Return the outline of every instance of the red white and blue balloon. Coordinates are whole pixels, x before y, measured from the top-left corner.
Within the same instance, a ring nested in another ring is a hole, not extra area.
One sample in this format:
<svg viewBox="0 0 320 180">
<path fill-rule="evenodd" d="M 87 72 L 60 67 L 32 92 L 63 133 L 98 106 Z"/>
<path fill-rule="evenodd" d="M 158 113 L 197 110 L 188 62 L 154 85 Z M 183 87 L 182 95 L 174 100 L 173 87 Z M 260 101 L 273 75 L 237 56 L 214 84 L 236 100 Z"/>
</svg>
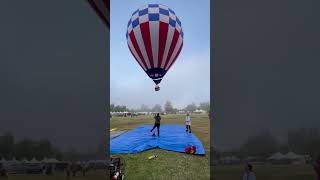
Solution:
<svg viewBox="0 0 320 180">
<path fill-rule="evenodd" d="M 151 79 L 158 85 L 162 79 L 177 59 L 177 58 L 180 53 L 183 46 L 183 33 L 181 23 L 174 11 L 166 6 L 159 4 L 148 4 L 134 11 L 128 23 L 126 36 L 129 49 L 137 62 Z"/>
</svg>

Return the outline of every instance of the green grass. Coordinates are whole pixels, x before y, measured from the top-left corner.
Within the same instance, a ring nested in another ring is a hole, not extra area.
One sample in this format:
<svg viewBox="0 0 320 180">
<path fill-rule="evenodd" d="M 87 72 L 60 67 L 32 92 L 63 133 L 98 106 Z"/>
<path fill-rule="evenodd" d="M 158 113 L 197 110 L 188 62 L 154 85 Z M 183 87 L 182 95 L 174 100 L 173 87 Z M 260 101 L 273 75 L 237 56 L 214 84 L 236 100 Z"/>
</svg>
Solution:
<svg viewBox="0 0 320 180">
<path fill-rule="evenodd" d="M 159 149 L 155 149 L 136 154 L 119 155 L 124 158 L 125 164 L 125 171 L 126 179 L 132 180 L 139 179 L 161 180 L 162 179 L 192 180 L 197 179 L 210 179 L 209 155 L 210 153 L 210 127 L 208 115 L 191 115 L 192 125 L 192 131 L 200 140 L 203 144 L 206 151 L 206 156 L 194 156 L 181 153 L 167 151 Z M 131 129 L 144 124 L 153 124 L 154 122 L 153 116 L 139 116 L 134 118 L 126 117 L 113 117 L 111 120 L 111 128 L 117 128 L 120 130 L 127 129 Z M 184 125 L 184 115 L 164 115 L 162 117 L 161 124 L 180 124 Z M 158 158 L 147 160 L 150 155 L 158 155 Z"/>
<path fill-rule="evenodd" d="M 8 180 L 65 180 L 69 178 L 67 178 L 65 173 L 61 172 L 55 172 L 53 175 L 49 176 L 42 174 L 10 174 Z M 85 177 L 83 177 L 81 172 L 77 173 L 77 176 L 75 177 L 70 177 L 69 179 L 84 180 L 105 180 L 109 179 L 107 175 L 106 176 L 106 171 L 100 170 L 96 170 L 98 171 L 88 171 Z"/>
<path fill-rule="evenodd" d="M 209 179 L 210 177 L 209 157 L 210 127 L 208 116 L 204 115 L 191 115 L 192 123 L 192 132 L 200 139 L 204 146 L 206 151 L 206 156 L 194 156 L 181 153 L 167 151 L 159 149 L 150 150 L 137 154 L 119 155 L 125 159 L 125 178 L 130 180 L 141 179 L 151 180 L 160 179 L 192 180 L 197 179 Z M 258 180 L 311 180 L 316 179 L 312 167 L 308 165 L 254 165 L 254 170 Z M 144 124 L 154 124 L 153 116 L 139 116 L 134 118 L 124 117 L 113 117 L 111 121 L 111 128 L 117 128 L 121 130 L 126 129 L 128 130 Z M 243 166 L 237 165 L 220 166 L 212 166 L 213 178 L 217 180 L 241 180 L 243 173 Z M 64 173 L 56 173 L 52 176 L 40 175 L 12 175 L 8 178 L 11 180 L 63 180 L 67 178 Z M 69 179 L 86 180 L 99 180 L 108 179 L 104 171 L 89 171 L 86 177 L 82 177 L 80 172 L 76 178 L 71 178 Z M 184 115 L 166 115 L 162 117 L 162 124 L 184 124 Z M 150 155 L 158 155 L 158 158 L 147 160 Z"/>
<path fill-rule="evenodd" d="M 315 175 L 311 166 L 305 165 L 254 165 L 254 171 L 258 180 L 316 180 L 316 179 Z M 213 166 L 213 178 L 217 180 L 234 180 L 238 179 L 238 180 L 242 179 L 243 171 L 243 166 L 235 165 L 227 165 L 225 166 Z"/>
</svg>

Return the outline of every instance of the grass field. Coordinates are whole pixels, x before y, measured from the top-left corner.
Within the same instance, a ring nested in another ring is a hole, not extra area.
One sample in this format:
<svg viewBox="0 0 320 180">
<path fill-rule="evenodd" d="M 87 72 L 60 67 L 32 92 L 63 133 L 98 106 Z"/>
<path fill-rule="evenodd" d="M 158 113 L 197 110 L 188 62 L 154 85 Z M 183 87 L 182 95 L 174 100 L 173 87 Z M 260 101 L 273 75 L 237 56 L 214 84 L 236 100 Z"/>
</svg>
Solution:
<svg viewBox="0 0 320 180">
<path fill-rule="evenodd" d="M 311 166 L 303 165 L 254 165 L 254 171 L 256 175 L 257 180 L 316 180 L 315 175 L 313 171 Z M 218 180 L 242 180 L 243 170 L 243 166 L 235 165 L 230 165 L 226 166 L 213 166 L 213 179 Z"/>
<path fill-rule="evenodd" d="M 210 127 L 208 115 L 191 115 L 192 125 L 192 131 L 200 140 L 203 144 L 206 151 L 206 156 L 195 156 L 158 149 L 149 150 L 138 154 L 133 154 L 121 155 L 125 161 L 125 171 L 126 179 L 132 180 L 141 179 L 159 180 L 164 179 L 164 180 L 173 179 L 181 180 L 210 179 L 210 168 L 209 164 L 210 144 Z M 144 124 L 153 124 L 154 122 L 153 116 L 139 116 L 134 118 L 126 117 L 112 117 L 110 128 L 126 129 L 129 130 Z M 164 115 L 162 117 L 161 124 L 180 124 L 184 125 L 184 115 Z M 158 158 L 150 160 L 146 159 L 152 155 L 158 155 Z"/>
<path fill-rule="evenodd" d="M 125 179 L 131 180 L 152 179 L 156 180 L 161 179 L 187 180 L 210 179 L 209 155 L 210 130 L 209 120 L 207 115 L 191 115 L 192 123 L 192 131 L 202 142 L 206 151 L 206 156 L 193 156 L 180 153 L 167 151 L 159 149 L 155 149 L 136 154 L 121 155 L 125 161 Z M 254 170 L 258 180 L 316 180 L 315 175 L 311 166 L 307 165 L 254 165 Z M 243 170 L 243 166 L 237 165 L 228 165 L 224 166 L 221 165 L 212 167 L 213 173 L 213 179 L 218 180 L 242 180 Z M 113 117 L 111 121 L 111 128 L 125 129 L 128 130 L 144 124 L 153 124 L 153 116 L 139 116 L 134 118 L 124 117 Z M 67 179 L 64 173 L 56 173 L 52 176 L 38 175 L 12 175 L 8 178 L 11 180 L 62 180 Z M 85 180 L 99 180 L 110 179 L 106 176 L 105 171 L 89 171 L 86 177 L 82 177 L 80 173 L 76 178 L 71 177 L 70 179 Z M 162 124 L 184 124 L 184 115 L 166 115 L 162 117 Z M 158 155 L 158 158 L 151 160 L 146 159 L 152 155 Z"/>
<path fill-rule="evenodd" d="M 83 174 L 79 172 L 76 177 L 72 177 L 68 178 L 66 177 L 65 173 L 61 172 L 57 172 L 50 176 L 45 175 L 41 174 L 20 174 L 14 175 L 16 174 L 9 175 L 9 176 L 8 180 L 63 180 L 67 179 L 86 180 L 109 180 L 110 178 L 106 175 L 106 171 L 100 170 L 96 170 L 98 171 L 89 171 L 84 178 L 82 175 Z M 1 180 L 1 176 L 0 178 Z"/>
</svg>

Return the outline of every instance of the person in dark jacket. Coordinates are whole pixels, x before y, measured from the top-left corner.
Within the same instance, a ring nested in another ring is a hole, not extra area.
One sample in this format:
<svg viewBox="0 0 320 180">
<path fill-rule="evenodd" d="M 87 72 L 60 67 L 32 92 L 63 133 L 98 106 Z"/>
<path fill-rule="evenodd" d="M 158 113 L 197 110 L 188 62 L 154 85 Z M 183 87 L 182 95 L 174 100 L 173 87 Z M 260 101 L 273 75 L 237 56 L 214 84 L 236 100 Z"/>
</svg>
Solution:
<svg viewBox="0 0 320 180">
<path fill-rule="evenodd" d="M 160 136 L 160 124 L 161 118 L 158 112 L 157 115 L 154 117 L 155 121 L 154 127 L 149 131 L 152 132 L 157 126 L 158 136 Z M 154 133 L 153 135 L 155 135 Z"/>
</svg>

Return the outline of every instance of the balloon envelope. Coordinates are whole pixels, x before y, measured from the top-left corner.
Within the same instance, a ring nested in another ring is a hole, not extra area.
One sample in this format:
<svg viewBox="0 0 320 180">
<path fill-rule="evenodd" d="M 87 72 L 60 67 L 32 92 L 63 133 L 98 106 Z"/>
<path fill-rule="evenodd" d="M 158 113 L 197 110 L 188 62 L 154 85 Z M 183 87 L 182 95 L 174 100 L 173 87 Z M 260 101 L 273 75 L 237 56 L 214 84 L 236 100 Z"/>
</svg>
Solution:
<svg viewBox="0 0 320 180">
<path fill-rule="evenodd" d="M 148 4 L 134 11 L 128 23 L 126 36 L 129 49 L 137 62 L 150 78 L 157 84 L 159 84 L 164 76 L 175 62 L 183 46 L 183 33 L 181 23 L 174 11 L 166 6 L 159 4 Z"/>
</svg>

